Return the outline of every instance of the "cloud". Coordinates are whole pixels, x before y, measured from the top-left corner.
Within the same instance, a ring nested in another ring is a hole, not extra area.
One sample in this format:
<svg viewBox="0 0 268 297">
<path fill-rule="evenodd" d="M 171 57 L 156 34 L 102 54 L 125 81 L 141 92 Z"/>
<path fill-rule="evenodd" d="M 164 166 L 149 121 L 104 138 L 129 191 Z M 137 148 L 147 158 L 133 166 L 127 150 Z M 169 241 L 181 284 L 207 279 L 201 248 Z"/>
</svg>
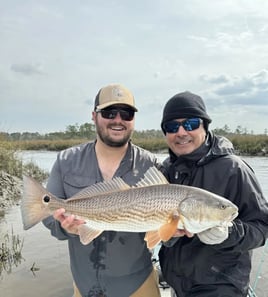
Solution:
<svg viewBox="0 0 268 297">
<path fill-rule="evenodd" d="M 222 104 L 249 105 L 257 105 L 268 106 L 268 69 L 262 69 L 260 71 L 246 75 L 240 76 L 228 76 L 223 74 L 216 76 L 201 75 L 199 79 L 209 84 L 211 88 L 208 92 L 209 94 L 209 98 L 213 98 L 218 98 L 218 103 L 216 103 L 214 99 L 213 102 L 217 105 Z M 210 103 L 212 100 L 210 99 Z"/>
<path fill-rule="evenodd" d="M 227 83 L 229 79 L 226 75 L 222 74 L 223 75 L 210 76 L 203 74 L 205 75 L 201 75 L 200 78 L 202 81 L 212 84 L 218 84 Z"/>
<path fill-rule="evenodd" d="M 40 64 L 34 64 L 36 65 L 30 64 L 12 64 L 10 68 L 11 70 L 11 71 L 15 72 L 20 73 L 27 76 L 38 75 L 43 75 L 44 73 Z"/>
</svg>

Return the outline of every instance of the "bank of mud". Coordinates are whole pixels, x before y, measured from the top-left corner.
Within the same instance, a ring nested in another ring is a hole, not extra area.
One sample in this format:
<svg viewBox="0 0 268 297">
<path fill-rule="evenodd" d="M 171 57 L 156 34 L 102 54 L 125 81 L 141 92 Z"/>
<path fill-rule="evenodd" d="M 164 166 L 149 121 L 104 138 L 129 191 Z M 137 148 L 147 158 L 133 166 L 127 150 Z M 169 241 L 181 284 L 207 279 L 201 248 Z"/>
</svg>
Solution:
<svg viewBox="0 0 268 297">
<path fill-rule="evenodd" d="M 19 177 L 13 176 L 6 172 L 2 170 L 0 172 L 0 186 L 1 184 L 0 191 L 0 216 L 4 215 L 6 209 L 18 203 L 21 197 L 22 189 L 22 181 Z"/>
</svg>

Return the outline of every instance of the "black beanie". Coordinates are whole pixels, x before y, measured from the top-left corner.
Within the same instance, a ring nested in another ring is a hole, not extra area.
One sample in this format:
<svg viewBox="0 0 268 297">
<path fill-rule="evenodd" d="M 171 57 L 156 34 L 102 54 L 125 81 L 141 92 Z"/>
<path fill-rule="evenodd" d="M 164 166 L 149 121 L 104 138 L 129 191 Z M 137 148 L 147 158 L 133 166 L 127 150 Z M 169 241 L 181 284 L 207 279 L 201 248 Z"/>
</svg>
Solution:
<svg viewBox="0 0 268 297">
<path fill-rule="evenodd" d="M 161 125 L 161 127 L 164 133 L 163 125 L 164 123 L 175 119 L 184 118 L 199 118 L 203 119 L 205 126 L 206 131 L 208 128 L 208 124 L 211 123 L 211 119 L 208 115 L 206 111 L 206 107 L 202 98 L 201 97 L 190 92 L 187 91 L 185 92 L 174 95 L 171 99 L 169 99 L 165 106 L 163 111 L 163 115 Z"/>
</svg>

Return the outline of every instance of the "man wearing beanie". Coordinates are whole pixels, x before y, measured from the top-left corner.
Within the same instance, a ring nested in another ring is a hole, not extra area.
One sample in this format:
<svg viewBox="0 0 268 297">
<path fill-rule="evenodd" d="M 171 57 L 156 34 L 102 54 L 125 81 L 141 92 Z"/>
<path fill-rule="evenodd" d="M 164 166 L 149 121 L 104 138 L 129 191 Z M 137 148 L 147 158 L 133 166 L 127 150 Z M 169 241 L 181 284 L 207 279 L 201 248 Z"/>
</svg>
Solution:
<svg viewBox="0 0 268 297">
<path fill-rule="evenodd" d="M 234 155 L 234 150 L 231 142 L 225 138 L 213 134 L 209 129 L 211 119 L 207 112 L 204 102 L 200 96 L 189 92 L 184 92 L 175 95 L 165 104 L 161 125 L 169 150 L 169 156 L 164 162 L 165 174 L 170 183 L 181 184 L 202 188 L 222 196 L 228 199 L 238 206 L 239 214 L 231 227 L 216 227 L 198 234 L 191 234 L 185 230 L 177 230 L 173 238 L 162 246 L 159 253 L 159 258 L 164 279 L 174 288 L 177 297 L 246 297 L 248 293 L 252 250 L 264 245 L 268 235 L 268 205 L 253 171 L 243 160 Z"/>
</svg>

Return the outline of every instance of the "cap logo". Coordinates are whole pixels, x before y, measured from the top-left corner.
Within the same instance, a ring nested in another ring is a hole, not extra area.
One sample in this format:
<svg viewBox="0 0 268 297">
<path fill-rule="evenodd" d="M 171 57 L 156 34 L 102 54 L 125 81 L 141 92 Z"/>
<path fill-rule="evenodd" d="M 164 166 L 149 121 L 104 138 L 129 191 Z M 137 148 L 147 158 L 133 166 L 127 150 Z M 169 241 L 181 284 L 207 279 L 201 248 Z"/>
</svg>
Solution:
<svg viewBox="0 0 268 297">
<path fill-rule="evenodd" d="M 119 88 L 113 88 L 112 91 L 112 95 L 115 97 L 123 97 L 123 91 Z"/>
</svg>

